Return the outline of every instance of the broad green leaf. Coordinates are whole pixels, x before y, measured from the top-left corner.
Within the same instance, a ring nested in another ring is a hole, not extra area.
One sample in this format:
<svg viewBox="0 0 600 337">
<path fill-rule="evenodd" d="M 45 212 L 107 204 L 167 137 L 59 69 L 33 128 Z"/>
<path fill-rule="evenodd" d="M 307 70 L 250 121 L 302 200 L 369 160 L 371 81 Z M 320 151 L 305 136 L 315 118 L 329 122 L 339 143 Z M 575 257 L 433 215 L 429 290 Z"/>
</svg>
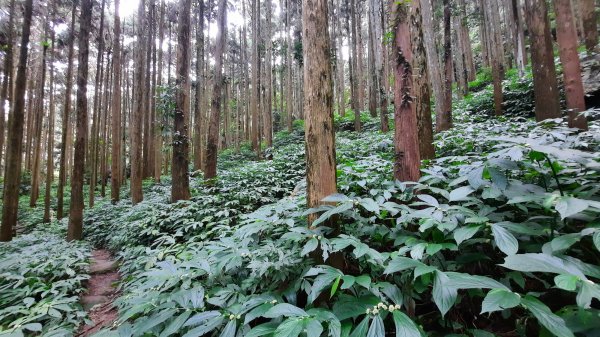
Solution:
<svg viewBox="0 0 600 337">
<path fill-rule="evenodd" d="M 369 289 L 371 284 L 371 278 L 367 275 L 361 275 L 357 277 L 356 276 L 355 282 L 356 280 L 356 283 L 367 289 Z"/>
<path fill-rule="evenodd" d="M 590 281 L 582 281 L 581 286 L 578 293 L 576 297 L 576 301 L 579 307 L 586 309 L 589 309 L 591 305 L 592 299 L 593 298 L 600 300 L 600 286 Z"/>
<path fill-rule="evenodd" d="M 237 329 L 237 322 L 234 320 L 230 320 L 225 326 L 223 330 L 221 332 L 220 337 L 235 337 Z"/>
<path fill-rule="evenodd" d="M 268 323 L 264 323 L 254 327 L 244 336 L 247 337 L 260 337 L 265 335 L 272 334 L 276 329 L 278 325 L 277 323 L 270 322 Z"/>
<path fill-rule="evenodd" d="M 564 290 L 571 291 L 575 291 L 577 287 L 577 284 L 580 279 L 576 276 L 568 274 L 568 275 L 562 274 L 564 275 L 558 275 L 554 277 L 554 281 L 557 287 Z"/>
<path fill-rule="evenodd" d="M 454 231 L 453 236 L 457 244 L 459 245 L 466 240 L 467 240 L 471 238 L 480 230 L 482 226 L 478 225 L 480 226 L 467 226 L 458 228 Z"/>
<path fill-rule="evenodd" d="M 42 324 L 38 323 L 27 323 L 29 324 L 25 324 L 21 327 L 22 329 L 34 332 L 41 332 L 43 327 L 42 328 Z"/>
<path fill-rule="evenodd" d="M 333 284 L 330 293 L 330 298 L 332 298 L 335 294 L 336 293 L 340 283 L 341 277 L 342 276 L 338 276 L 338 277 Z"/>
<path fill-rule="evenodd" d="M 482 309 L 481 314 L 485 313 L 497 311 L 505 309 L 509 309 L 514 307 L 520 304 L 521 299 L 519 295 L 510 291 L 503 289 L 493 289 L 488 292 L 482 303 Z"/>
<path fill-rule="evenodd" d="M 341 204 L 334 208 L 330 209 L 322 214 L 319 218 L 312 223 L 312 226 L 315 227 L 329 219 L 332 216 L 349 210 L 353 208 L 354 204 L 351 202 L 345 202 Z"/>
<path fill-rule="evenodd" d="M 325 203 L 334 202 L 345 202 L 350 200 L 348 197 L 342 194 L 336 193 L 322 199 L 322 202 L 327 202 Z"/>
<path fill-rule="evenodd" d="M 223 316 L 219 316 L 211 319 L 207 321 L 203 324 L 196 327 L 187 332 L 183 337 L 197 337 L 205 335 L 205 334 L 214 330 L 223 324 L 224 320 L 225 320 Z"/>
<path fill-rule="evenodd" d="M 494 237 L 494 241 L 500 250 L 507 255 L 515 255 L 518 251 L 518 241 L 509 231 L 502 227 L 496 224 L 491 225 Z"/>
<path fill-rule="evenodd" d="M 401 312 L 396 310 L 392 312 L 392 314 L 395 326 L 396 333 L 396 337 L 421 337 L 421 333 L 416 325 L 408 316 Z"/>
<path fill-rule="evenodd" d="M 600 231 L 595 233 L 594 233 L 593 237 L 593 241 L 596 248 L 596 249 L 600 251 Z"/>
<path fill-rule="evenodd" d="M 176 318 L 161 332 L 160 337 L 164 337 L 169 336 L 179 331 L 179 330 L 188 319 L 192 313 L 191 311 L 185 311 Z"/>
<path fill-rule="evenodd" d="M 392 259 L 389 263 L 384 272 L 386 274 L 390 274 L 420 266 L 426 266 L 423 263 L 413 259 L 401 256 L 399 256 Z"/>
<path fill-rule="evenodd" d="M 318 337 L 322 334 L 323 330 L 323 326 L 322 325 L 318 320 L 314 319 L 310 319 L 306 324 L 306 331 L 307 337 Z"/>
<path fill-rule="evenodd" d="M 213 318 L 221 316 L 221 313 L 218 311 L 208 311 L 206 312 L 198 313 L 187 320 L 184 326 L 195 326 L 203 323 Z"/>
<path fill-rule="evenodd" d="M 528 309 L 539 322 L 543 326 L 558 337 L 574 337 L 574 336 L 570 329 L 566 325 L 565 321 L 560 317 L 555 314 L 543 303 L 536 298 L 528 295 L 521 299 L 521 304 Z"/>
<path fill-rule="evenodd" d="M 449 279 L 447 275 L 440 271 L 436 271 L 434 283 L 432 292 L 433 296 L 433 300 L 443 316 L 447 313 L 454 304 L 456 300 L 457 296 L 457 290 L 454 288 L 448 286 Z"/>
<path fill-rule="evenodd" d="M 506 268 L 518 271 L 527 272 L 545 272 L 559 274 L 571 274 L 579 277 L 586 280 L 586 278 L 582 271 L 575 265 L 567 262 L 557 257 L 545 254 L 537 253 L 528 253 L 526 254 L 520 254 L 510 255 L 505 258 L 504 264 L 500 265 Z"/>
<path fill-rule="evenodd" d="M 470 194 L 474 192 L 472 188 L 468 186 L 464 186 L 456 189 L 450 192 L 449 200 L 450 202 L 459 201 L 465 200 Z"/>
<path fill-rule="evenodd" d="M 274 306 L 270 303 L 264 303 L 254 308 L 247 313 L 246 314 L 244 318 L 244 324 L 247 324 L 259 317 L 260 317 L 270 309 Z"/>
<path fill-rule="evenodd" d="M 318 246 L 319 242 L 316 238 L 311 238 L 305 245 L 301 252 L 301 256 L 304 256 L 315 250 Z"/>
<path fill-rule="evenodd" d="M 369 326 L 368 326 L 370 318 L 368 314 L 358 325 L 350 335 L 349 337 L 366 337 Z"/>
<path fill-rule="evenodd" d="M 134 328 L 134 335 L 141 335 L 144 333 L 149 331 L 156 326 L 164 322 L 175 315 L 176 311 L 175 309 L 166 309 L 155 314 L 147 318 L 143 318 L 136 321 Z"/>
<path fill-rule="evenodd" d="M 377 214 L 381 213 L 380 212 L 380 208 L 378 203 L 374 200 L 370 198 L 361 198 L 363 199 L 359 199 L 358 203 L 364 208 L 368 211 Z"/>
<path fill-rule="evenodd" d="M 452 287 L 456 289 L 500 289 L 511 290 L 503 284 L 495 280 L 488 277 L 476 275 L 472 275 L 464 273 L 450 272 L 446 272 L 445 274 L 448 278 L 446 286 Z"/>
<path fill-rule="evenodd" d="M 424 194 L 419 194 L 421 195 L 417 195 L 417 198 L 431 206 L 435 207 L 439 207 L 439 203 L 435 198 L 430 195 Z"/>
<path fill-rule="evenodd" d="M 290 304 L 286 303 L 281 303 L 276 305 L 267 311 L 263 316 L 269 318 L 276 318 L 281 316 L 292 317 L 304 316 L 308 316 L 306 312 L 302 309 Z"/>
<path fill-rule="evenodd" d="M 306 322 L 302 319 L 294 318 L 289 318 L 278 326 L 275 331 L 273 337 L 298 337 L 303 330 Z"/>
<path fill-rule="evenodd" d="M 372 320 L 367 334 L 367 337 L 385 337 L 385 331 L 383 319 L 379 315 L 375 315 Z"/>
<path fill-rule="evenodd" d="M 584 211 L 589 207 L 589 203 L 585 200 L 572 197 L 561 197 L 558 201 L 555 207 L 556 211 L 561 215 L 561 220 L 571 216 L 575 215 Z"/>
</svg>

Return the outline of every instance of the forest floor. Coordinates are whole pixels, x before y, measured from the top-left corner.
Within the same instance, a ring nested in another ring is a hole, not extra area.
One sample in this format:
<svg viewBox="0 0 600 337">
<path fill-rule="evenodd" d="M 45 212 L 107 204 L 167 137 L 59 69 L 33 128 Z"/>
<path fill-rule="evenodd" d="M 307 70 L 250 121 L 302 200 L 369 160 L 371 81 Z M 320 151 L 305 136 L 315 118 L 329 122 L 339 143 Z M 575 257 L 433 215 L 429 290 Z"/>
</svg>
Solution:
<svg viewBox="0 0 600 337">
<path fill-rule="evenodd" d="M 81 302 L 84 308 L 89 314 L 90 319 L 92 323 L 83 327 L 78 334 L 80 336 L 88 336 L 93 334 L 103 328 L 110 327 L 118 317 L 118 312 L 113 304 L 113 300 L 118 297 L 118 292 L 115 286 L 120 278 L 118 271 L 118 264 L 107 250 L 94 250 L 92 253 L 92 260 L 90 268 L 91 277 L 88 282 L 87 287 L 87 293 L 81 297 Z"/>
</svg>

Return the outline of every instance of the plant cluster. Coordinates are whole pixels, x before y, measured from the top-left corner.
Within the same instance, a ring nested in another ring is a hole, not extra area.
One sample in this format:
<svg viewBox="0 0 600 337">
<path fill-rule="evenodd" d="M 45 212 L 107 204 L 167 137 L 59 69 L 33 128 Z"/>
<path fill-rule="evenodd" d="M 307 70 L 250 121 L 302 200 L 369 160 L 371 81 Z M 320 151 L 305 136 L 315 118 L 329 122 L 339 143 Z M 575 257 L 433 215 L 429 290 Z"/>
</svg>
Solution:
<svg viewBox="0 0 600 337">
<path fill-rule="evenodd" d="M 79 296 L 85 289 L 84 284 L 87 278 L 89 247 L 86 243 L 66 243 L 63 238 L 65 234 L 61 225 L 54 224 L 25 235 L 21 235 L 11 242 L 0 244 L 0 336 L 42 335 L 47 336 L 72 336 L 77 328 L 88 317 L 79 302 Z"/>
</svg>

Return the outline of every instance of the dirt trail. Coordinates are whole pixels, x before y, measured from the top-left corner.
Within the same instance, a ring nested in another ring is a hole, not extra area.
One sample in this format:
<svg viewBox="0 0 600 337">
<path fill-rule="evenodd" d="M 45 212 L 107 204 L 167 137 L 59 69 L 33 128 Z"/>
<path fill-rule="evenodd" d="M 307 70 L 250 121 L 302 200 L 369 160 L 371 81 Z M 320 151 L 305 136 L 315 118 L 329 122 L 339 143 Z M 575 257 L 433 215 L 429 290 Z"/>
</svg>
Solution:
<svg viewBox="0 0 600 337">
<path fill-rule="evenodd" d="M 117 296 L 117 290 L 114 285 L 120 278 L 118 271 L 118 263 L 114 260 L 109 252 L 105 250 L 96 250 L 92 252 L 92 260 L 90 268 L 90 278 L 87 286 L 88 292 L 81 297 L 81 302 L 84 308 L 89 314 L 92 323 L 81 328 L 77 336 L 89 336 L 103 328 L 111 326 L 118 316 L 117 310 L 113 305 L 113 301 Z"/>
</svg>

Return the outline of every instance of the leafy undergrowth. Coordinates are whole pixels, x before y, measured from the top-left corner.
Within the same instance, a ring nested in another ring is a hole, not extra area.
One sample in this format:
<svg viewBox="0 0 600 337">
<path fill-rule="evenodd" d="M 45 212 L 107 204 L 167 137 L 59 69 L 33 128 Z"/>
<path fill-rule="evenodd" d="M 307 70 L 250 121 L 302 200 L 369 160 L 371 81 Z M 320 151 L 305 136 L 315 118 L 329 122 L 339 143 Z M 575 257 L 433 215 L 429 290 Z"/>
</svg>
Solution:
<svg viewBox="0 0 600 337">
<path fill-rule="evenodd" d="M 114 330 L 99 333 L 110 336 L 293 336 L 478 336 L 591 335 L 600 333 L 599 288 L 600 204 L 600 177 L 598 124 L 593 124 L 590 132 L 578 134 L 557 120 L 539 124 L 526 120 L 510 119 L 463 124 L 437 138 L 438 159 L 427 163 L 420 183 L 402 183 L 389 181 L 393 148 L 389 134 L 339 132 L 337 138 L 339 193 L 327 199 L 336 205 L 306 210 L 303 183 L 303 149 L 300 132 L 279 134 L 272 162 L 224 163 L 220 178 L 213 187 L 203 186 L 200 176 L 193 181 L 194 200 L 169 205 L 167 185 L 157 185 L 146 190 L 146 201 L 133 207 L 127 202 L 97 208 L 86 217 L 87 236 L 91 241 L 121 252 L 124 295 L 117 302 L 121 315 Z M 314 227 L 306 227 L 306 215 L 321 212 Z M 340 230 L 335 234 L 323 225 L 327 221 L 336 223 Z M 338 268 L 327 266 L 318 260 L 334 263 Z"/>
<path fill-rule="evenodd" d="M 0 336 L 17 336 L 32 335 L 55 336 L 72 336 L 77 327 L 84 322 L 86 315 L 79 303 L 79 296 L 84 290 L 84 281 L 88 279 L 87 273 L 90 250 L 86 243 L 68 243 L 64 241 L 65 234 L 61 227 L 54 224 L 25 235 L 20 235 L 11 242 L 0 244 Z"/>
</svg>

